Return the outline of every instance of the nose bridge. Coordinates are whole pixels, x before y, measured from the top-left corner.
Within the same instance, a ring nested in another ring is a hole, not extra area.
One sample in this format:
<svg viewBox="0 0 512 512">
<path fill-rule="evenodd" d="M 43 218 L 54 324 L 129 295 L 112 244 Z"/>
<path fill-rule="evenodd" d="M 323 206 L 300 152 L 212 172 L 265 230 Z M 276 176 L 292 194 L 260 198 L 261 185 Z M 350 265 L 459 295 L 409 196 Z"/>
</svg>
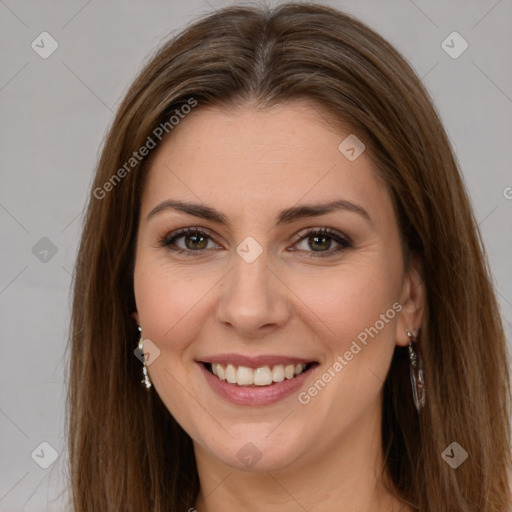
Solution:
<svg viewBox="0 0 512 512">
<path fill-rule="evenodd" d="M 257 300 L 266 299 L 269 292 L 269 271 L 267 267 L 268 259 L 267 254 L 262 254 L 253 261 L 248 261 L 238 255 L 234 259 L 233 271 L 231 277 L 232 281 L 231 285 L 233 293 L 237 295 L 241 294 L 245 297 L 253 297 L 253 300 Z"/>
<path fill-rule="evenodd" d="M 237 249 L 237 254 L 234 255 L 232 271 L 226 276 L 227 282 L 224 288 L 218 309 L 218 320 L 223 323 L 228 323 L 241 331 L 251 332 L 263 327 L 283 325 L 289 317 L 290 309 L 284 288 L 274 274 L 267 266 L 269 262 L 268 253 L 262 248 L 255 257 L 255 248 L 249 240 L 248 245 L 241 243 Z"/>
</svg>

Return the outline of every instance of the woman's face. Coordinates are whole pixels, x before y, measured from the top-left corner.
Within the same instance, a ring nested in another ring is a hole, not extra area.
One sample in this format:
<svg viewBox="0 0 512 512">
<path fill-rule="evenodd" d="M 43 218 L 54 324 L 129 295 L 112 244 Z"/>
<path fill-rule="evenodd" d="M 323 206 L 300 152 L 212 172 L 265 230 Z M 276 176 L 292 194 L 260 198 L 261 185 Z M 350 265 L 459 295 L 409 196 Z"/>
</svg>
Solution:
<svg viewBox="0 0 512 512">
<path fill-rule="evenodd" d="M 414 330 L 420 320 L 415 273 L 405 273 L 397 222 L 388 190 L 377 174 L 367 152 L 351 137 L 338 148 L 351 132 L 340 133 L 329 127 L 307 103 L 292 103 L 261 112 L 249 106 L 229 111 L 210 109 L 197 110 L 178 125 L 159 149 L 151 165 L 142 198 L 134 280 L 137 311 L 134 315 L 142 330 L 146 351 L 150 354 L 148 369 L 154 388 L 172 414 L 194 441 L 196 454 L 241 469 L 274 470 L 292 465 L 309 464 L 335 450 L 362 442 L 357 439 L 380 434 L 381 392 L 396 344 L 407 345 L 406 327 Z"/>
</svg>

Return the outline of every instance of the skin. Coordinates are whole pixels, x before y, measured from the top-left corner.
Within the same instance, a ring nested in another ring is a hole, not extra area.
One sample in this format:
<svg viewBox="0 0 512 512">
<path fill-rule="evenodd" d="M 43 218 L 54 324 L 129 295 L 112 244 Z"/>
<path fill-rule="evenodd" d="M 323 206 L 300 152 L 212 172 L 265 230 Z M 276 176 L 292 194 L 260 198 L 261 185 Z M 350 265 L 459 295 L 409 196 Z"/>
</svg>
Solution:
<svg viewBox="0 0 512 512">
<path fill-rule="evenodd" d="M 199 498 L 189 506 L 201 512 L 248 510 L 286 511 L 323 511 L 410 510 L 385 488 L 386 476 L 380 473 L 382 462 L 380 429 L 382 389 L 395 346 L 409 344 L 405 329 L 416 331 L 422 323 L 423 287 L 414 262 L 405 269 L 397 221 L 389 193 L 367 151 L 351 162 L 337 148 L 350 132 L 342 133 L 326 122 L 319 106 L 304 101 L 280 105 L 270 110 L 258 110 L 249 104 L 234 110 L 198 109 L 179 124 L 154 156 L 142 197 L 134 277 L 137 312 L 133 313 L 144 339 L 149 339 L 161 352 L 147 368 L 155 390 L 193 441 L 201 486 Z M 299 403 L 296 393 L 275 404 L 255 407 L 235 405 L 218 396 L 208 385 L 195 359 L 222 353 L 292 355 L 320 363 L 301 389 L 306 391 L 351 345 L 359 333 L 374 324 L 397 301 L 403 307 L 333 379 L 306 405 Z M 340 210 L 276 226 L 276 216 L 284 208 L 305 204 L 322 203 L 341 198 L 363 207 L 370 219 L 352 211 Z M 198 203 L 220 210 L 229 220 L 229 226 L 167 208 L 147 219 L 150 210 L 169 199 Z M 174 243 L 194 254 L 186 256 L 158 243 L 161 238 L 184 227 L 203 227 L 211 236 L 205 248 L 193 251 L 194 239 L 181 238 Z M 294 236 L 308 228 L 330 228 L 351 238 L 353 246 L 336 253 L 337 241 L 309 242 L 307 236 L 300 241 Z M 249 235 L 258 242 L 264 252 L 250 264 L 236 253 L 236 247 Z M 236 455 L 249 442 L 262 454 L 260 460 L 249 469 Z"/>
</svg>

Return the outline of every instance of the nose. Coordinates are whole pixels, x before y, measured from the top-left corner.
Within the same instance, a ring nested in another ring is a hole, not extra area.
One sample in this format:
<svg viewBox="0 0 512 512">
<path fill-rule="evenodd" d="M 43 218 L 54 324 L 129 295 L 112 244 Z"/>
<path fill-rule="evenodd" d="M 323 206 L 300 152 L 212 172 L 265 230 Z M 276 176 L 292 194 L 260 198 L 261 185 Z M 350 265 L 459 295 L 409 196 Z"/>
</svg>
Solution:
<svg viewBox="0 0 512 512">
<path fill-rule="evenodd" d="M 249 338 L 256 338 L 270 333 L 280 328 L 286 324 L 292 315 L 292 310 L 289 298 L 290 291 L 277 275 L 276 271 L 268 267 L 268 258 L 265 250 L 255 261 L 249 263 L 237 255 L 234 256 L 234 267 L 226 276 L 222 283 L 221 290 L 221 296 L 218 303 L 216 314 L 219 322 L 234 329 L 242 336 Z"/>
</svg>

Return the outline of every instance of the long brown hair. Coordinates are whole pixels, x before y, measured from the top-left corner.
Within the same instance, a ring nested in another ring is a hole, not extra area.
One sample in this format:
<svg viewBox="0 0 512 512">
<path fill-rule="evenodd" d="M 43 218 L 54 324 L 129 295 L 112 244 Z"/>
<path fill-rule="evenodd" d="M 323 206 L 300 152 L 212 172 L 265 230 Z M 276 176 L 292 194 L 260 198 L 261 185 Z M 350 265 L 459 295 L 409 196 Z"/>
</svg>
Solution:
<svg viewBox="0 0 512 512">
<path fill-rule="evenodd" d="M 141 384 L 141 363 L 133 354 L 139 337 L 131 315 L 135 308 L 133 284 L 134 257 L 140 200 L 148 157 L 130 160 L 164 122 L 171 137 L 170 116 L 196 101 L 195 110 L 210 106 L 228 109 L 254 101 L 262 107 L 305 98 L 328 110 L 332 119 L 346 124 L 364 142 L 381 176 L 389 184 L 406 250 L 420 260 L 426 292 L 426 305 L 421 336 L 427 394 L 426 406 L 418 416 L 412 402 L 407 362 L 402 349 L 397 348 L 384 386 L 382 434 L 386 464 L 396 495 L 419 511 L 495 512 L 509 510 L 511 502 L 507 474 L 510 465 L 509 378 L 505 338 L 481 239 L 450 144 L 427 92 L 408 64 L 391 45 L 361 22 L 332 8 L 308 3 L 287 3 L 274 8 L 242 6 L 227 7 L 202 18 L 163 46 L 136 79 L 120 106 L 104 144 L 89 201 L 76 267 L 70 340 L 69 413 L 69 452 L 73 506 L 77 511 L 184 511 L 192 507 L 200 488 L 191 439 L 176 422 L 153 389 L 148 392 Z M 440 455 L 454 441 L 467 451 L 469 458 L 455 470 Z"/>
</svg>

